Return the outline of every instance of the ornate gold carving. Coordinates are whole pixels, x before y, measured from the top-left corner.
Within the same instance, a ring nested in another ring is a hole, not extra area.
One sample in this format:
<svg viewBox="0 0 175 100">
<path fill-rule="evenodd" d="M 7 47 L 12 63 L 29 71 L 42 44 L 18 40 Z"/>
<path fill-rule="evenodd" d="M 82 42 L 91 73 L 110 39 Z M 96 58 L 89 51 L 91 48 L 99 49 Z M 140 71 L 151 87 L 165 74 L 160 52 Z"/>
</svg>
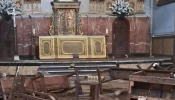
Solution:
<svg viewBox="0 0 175 100">
<path fill-rule="evenodd" d="M 58 22 L 58 33 L 62 35 L 74 35 L 76 32 L 76 20 L 75 17 L 76 19 L 75 14 L 75 9 L 62 9 L 64 10 L 60 9 L 58 11 L 57 24 Z"/>
<path fill-rule="evenodd" d="M 52 35 L 53 35 L 54 32 L 53 27 L 53 13 L 51 16 L 51 22 L 49 26 L 49 34 Z"/>
<path fill-rule="evenodd" d="M 40 37 L 39 40 L 39 49 L 40 59 L 54 59 L 55 57 L 55 53 L 54 42 L 54 38 L 49 37 L 51 38 L 45 37 Z"/>
<path fill-rule="evenodd" d="M 97 36 L 99 37 L 95 36 L 90 38 L 91 42 L 91 54 L 92 58 L 106 58 L 106 46 L 105 37 L 103 36 Z"/>
<path fill-rule="evenodd" d="M 81 58 L 88 58 L 88 38 L 86 37 L 78 37 L 80 36 L 76 37 L 77 36 L 73 37 L 69 37 L 63 36 L 58 38 L 57 38 L 58 58 L 70 58 L 74 57 L 71 55 L 74 54 L 78 53 L 80 59 Z M 71 43 L 71 46 L 65 45 L 64 46 L 65 42 L 70 43 Z M 62 48 L 65 48 L 71 50 L 71 52 L 66 52 L 65 49 Z M 64 47 L 65 46 L 67 47 Z"/>
<path fill-rule="evenodd" d="M 80 21 L 78 22 L 80 22 L 79 27 L 79 35 L 83 35 L 84 34 L 84 30 L 82 24 L 82 18 L 80 13 L 79 16 Z"/>
</svg>

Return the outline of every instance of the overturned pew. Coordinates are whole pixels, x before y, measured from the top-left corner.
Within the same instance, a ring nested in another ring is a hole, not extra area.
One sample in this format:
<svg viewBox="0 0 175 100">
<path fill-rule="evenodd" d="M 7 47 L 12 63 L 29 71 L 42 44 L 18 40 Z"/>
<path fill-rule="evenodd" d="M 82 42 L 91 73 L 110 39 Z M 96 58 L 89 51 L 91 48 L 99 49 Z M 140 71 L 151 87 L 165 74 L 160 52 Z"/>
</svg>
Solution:
<svg viewBox="0 0 175 100">
<path fill-rule="evenodd" d="M 175 74 L 171 72 L 163 71 L 151 71 L 144 70 L 136 72 L 129 76 L 129 84 L 128 99 L 126 100 L 133 100 L 141 98 L 139 99 L 141 100 L 175 100 Z"/>
</svg>

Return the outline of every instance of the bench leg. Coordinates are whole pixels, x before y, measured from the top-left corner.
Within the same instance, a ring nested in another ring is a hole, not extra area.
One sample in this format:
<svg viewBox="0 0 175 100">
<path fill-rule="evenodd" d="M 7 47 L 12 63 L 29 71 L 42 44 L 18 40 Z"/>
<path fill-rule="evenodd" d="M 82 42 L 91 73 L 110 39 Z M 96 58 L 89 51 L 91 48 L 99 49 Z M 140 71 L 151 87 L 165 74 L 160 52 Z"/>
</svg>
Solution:
<svg viewBox="0 0 175 100">
<path fill-rule="evenodd" d="M 99 96 L 99 88 L 98 84 L 94 85 L 91 85 L 90 88 L 90 95 L 93 99 L 94 100 L 98 100 Z"/>
</svg>

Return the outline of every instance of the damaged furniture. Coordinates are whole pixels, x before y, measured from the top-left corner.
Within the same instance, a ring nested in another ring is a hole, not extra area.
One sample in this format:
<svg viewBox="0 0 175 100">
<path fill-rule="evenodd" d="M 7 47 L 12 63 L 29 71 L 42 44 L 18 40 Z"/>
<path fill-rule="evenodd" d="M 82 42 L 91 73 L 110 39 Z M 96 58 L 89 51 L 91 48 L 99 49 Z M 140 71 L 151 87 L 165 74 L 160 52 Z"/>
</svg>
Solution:
<svg viewBox="0 0 175 100">
<path fill-rule="evenodd" d="M 31 79 L 29 77 L 21 76 L 17 76 L 15 80 L 14 77 L 8 77 L 4 79 L 2 77 L 1 82 L 1 91 L 3 100 L 15 100 L 15 99 L 19 100 L 23 99 L 38 100 L 60 100 L 57 97 L 52 94 L 50 94 L 34 91 L 32 88 Z"/>
<path fill-rule="evenodd" d="M 141 97 L 144 98 L 146 98 L 146 100 L 174 100 L 175 98 L 175 80 L 174 73 L 173 73 L 169 71 L 159 71 L 151 70 L 149 71 L 144 70 L 136 72 L 129 76 L 129 87 L 128 96 L 128 100 L 136 100 Z"/>
<path fill-rule="evenodd" d="M 129 75 L 130 75 L 135 72 L 142 70 L 142 68 L 138 65 L 137 64 L 138 69 L 123 68 L 111 68 L 104 70 L 101 71 L 99 68 L 97 69 L 98 77 L 99 85 L 100 93 L 103 94 L 102 84 L 107 82 L 111 82 L 109 81 L 120 79 L 125 80 L 129 80 Z M 102 73 L 106 73 L 108 74 L 107 78 L 106 76 L 102 78 Z M 153 66 L 153 64 L 152 64 L 146 69 L 148 70 L 152 68 Z"/>
<path fill-rule="evenodd" d="M 101 71 L 100 69 L 97 69 L 98 77 L 99 85 L 100 93 L 103 94 L 102 84 L 110 81 L 119 79 L 124 80 L 129 80 L 129 76 L 133 74 L 135 72 L 141 71 L 144 70 L 148 72 L 152 72 L 151 71 L 150 69 L 152 68 L 156 70 L 159 70 L 168 71 L 169 69 L 162 68 L 158 65 L 154 63 L 153 63 L 146 69 L 142 69 L 141 66 L 137 65 L 136 67 L 139 69 L 122 68 L 111 68 L 104 70 Z M 107 78 L 106 76 L 102 78 L 102 73 L 106 73 L 108 74 Z"/>
<path fill-rule="evenodd" d="M 67 95 L 64 93 L 70 90 L 75 88 L 75 86 L 71 86 L 69 79 L 71 76 L 76 75 L 74 71 L 73 73 L 66 75 L 45 75 L 41 74 L 36 77 L 35 76 L 32 80 L 34 81 L 32 81 L 33 83 L 33 87 L 35 91 L 47 93 L 53 93 L 59 96 L 63 96 Z"/>
<path fill-rule="evenodd" d="M 76 96 L 75 99 L 76 100 L 88 98 L 92 100 L 98 100 L 99 98 L 99 83 L 97 82 L 92 82 L 84 81 L 80 81 L 79 74 L 78 70 L 76 69 L 75 68 L 76 72 L 76 75 L 77 73 L 75 83 L 76 88 L 75 95 Z M 83 85 L 90 86 L 90 94 L 89 95 L 85 95 L 82 90 L 82 87 Z"/>
</svg>

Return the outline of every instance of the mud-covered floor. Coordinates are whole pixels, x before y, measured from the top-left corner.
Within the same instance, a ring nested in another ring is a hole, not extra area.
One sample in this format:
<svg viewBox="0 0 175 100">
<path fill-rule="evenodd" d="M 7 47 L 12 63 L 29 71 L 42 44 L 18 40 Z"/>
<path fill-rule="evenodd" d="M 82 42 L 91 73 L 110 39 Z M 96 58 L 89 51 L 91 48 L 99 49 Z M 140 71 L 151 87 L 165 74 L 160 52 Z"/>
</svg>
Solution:
<svg viewBox="0 0 175 100">
<path fill-rule="evenodd" d="M 128 86 L 128 84 L 129 86 L 128 81 L 118 80 L 113 80 L 115 81 L 108 82 L 103 84 L 104 93 L 103 95 L 99 94 L 99 100 L 127 100 L 127 96 Z M 64 97 L 60 97 L 59 96 L 60 100 L 75 100 L 74 90 L 70 91 L 66 94 L 70 94 Z M 89 86 L 82 86 L 83 90 L 83 93 L 85 93 L 85 95 L 89 93 Z M 79 100 L 90 100 L 92 99 L 88 99 L 83 98 L 81 99 Z"/>
</svg>

